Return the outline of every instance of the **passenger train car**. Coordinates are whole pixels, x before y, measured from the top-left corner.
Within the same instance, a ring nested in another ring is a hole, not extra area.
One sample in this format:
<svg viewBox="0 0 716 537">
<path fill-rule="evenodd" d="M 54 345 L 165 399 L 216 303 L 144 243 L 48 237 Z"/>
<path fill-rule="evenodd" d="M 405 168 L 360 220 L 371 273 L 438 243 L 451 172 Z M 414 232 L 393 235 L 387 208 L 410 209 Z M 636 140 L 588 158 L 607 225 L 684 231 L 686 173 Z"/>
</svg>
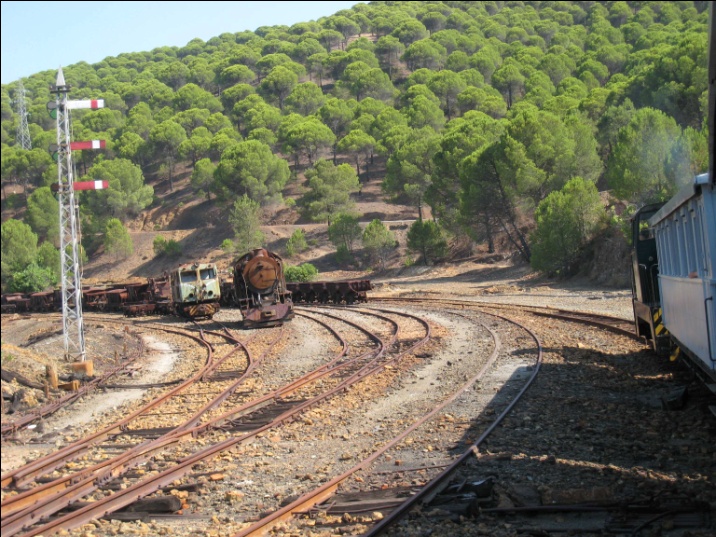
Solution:
<svg viewBox="0 0 716 537">
<path fill-rule="evenodd" d="M 637 334 L 647 339 L 658 354 L 671 354 L 674 359 L 683 352 L 711 382 L 716 383 L 716 233 L 716 187 L 707 174 L 702 174 L 665 204 L 649 205 L 639 210 L 632 221 L 633 301 Z"/>
</svg>

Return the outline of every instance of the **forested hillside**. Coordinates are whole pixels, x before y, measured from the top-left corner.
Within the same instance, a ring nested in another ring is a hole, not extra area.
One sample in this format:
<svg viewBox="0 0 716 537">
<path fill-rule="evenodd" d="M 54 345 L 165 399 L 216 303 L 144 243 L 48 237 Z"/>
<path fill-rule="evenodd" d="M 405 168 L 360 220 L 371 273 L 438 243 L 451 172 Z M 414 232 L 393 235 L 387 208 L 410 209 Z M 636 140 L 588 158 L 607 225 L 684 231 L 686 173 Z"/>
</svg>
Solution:
<svg viewBox="0 0 716 537">
<path fill-rule="evenodd" d="M 708 2 L 398 1 L 362 3 L 319 20 L 233 33 L 228 20 L 225 33 L 205 41 L 110 57 L 96 64 L 78 63 L 63 68 L 71 99 L 105 99 L 105 109 L 72 111 L 73 140 L 106 139 L 106 150 L 74 152 L 78 178 L 109 181 L 110 189 L 79 194 L 85 256 L 129 256 L 135 248 L 127 224 L 145 215 L 145 230 L 162 231 L 167 219 L 148 220 L 148 215 L 179 211 L 187 198 L 173 196 L 179 184 L 190 184 L 191 196 L 228 228 L 223 250 L 240 253 L 267 240 L 259 225 L 281 212 L 301 221 L 326 224 L 337 263 L 349 265 L 357 255 L 382 266 L 396 243 L 391 231 L 377 219 L 367 225 L 355 207 L 368 181 L 378 181 L 382 198 L 411 206 L 416 220 L 405 236 L 413 260 L 433 264 L 478 243 L 490 252 L 504 244 L 538 270 L 551 274 L 569 272 L 594 237 L 618 234 L 630 212 L 648 202 L 665 199 L 706 168 L 708 157 L 705 120 L 707 103 Z M 59 263 L 57 201 L 50 188 L 59 173 L 48 147 L 56 141 L 56 125 L 46 109 L 57 72 L 46 71 L 2 87 L 2 290 L 33 291 L 56 283 Z M 23 149 L 18 139 L 17 98 L 24 85 L 32 149 Z M 153 255 L 176 260 L 189 245 L 156 236 Z M 307 247 L 303 233 L 297 230 L 282 253 L 289 257 Z"/>
</svg>

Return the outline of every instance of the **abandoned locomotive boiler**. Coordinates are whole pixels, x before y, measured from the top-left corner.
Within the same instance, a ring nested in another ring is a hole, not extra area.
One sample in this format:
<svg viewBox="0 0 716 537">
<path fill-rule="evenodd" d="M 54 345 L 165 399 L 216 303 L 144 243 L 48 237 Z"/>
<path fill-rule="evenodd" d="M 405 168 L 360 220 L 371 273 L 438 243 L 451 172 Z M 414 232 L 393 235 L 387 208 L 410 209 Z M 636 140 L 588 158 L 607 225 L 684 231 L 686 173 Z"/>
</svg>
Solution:
<svg viewBox="0 0 716 537">
<path fill-rule="evenodd" d="M 286 288 L 283 260 L 280 256 L 263 248 L 257 248 L 239 258 L 234 264 L 234 273 L 233 277 L 235 300 L 243 315 L 243 327 L 248 328 L 263 326 L 274 326 L 292 318 L 294 314 L 291 294 Z"/>
</svg>

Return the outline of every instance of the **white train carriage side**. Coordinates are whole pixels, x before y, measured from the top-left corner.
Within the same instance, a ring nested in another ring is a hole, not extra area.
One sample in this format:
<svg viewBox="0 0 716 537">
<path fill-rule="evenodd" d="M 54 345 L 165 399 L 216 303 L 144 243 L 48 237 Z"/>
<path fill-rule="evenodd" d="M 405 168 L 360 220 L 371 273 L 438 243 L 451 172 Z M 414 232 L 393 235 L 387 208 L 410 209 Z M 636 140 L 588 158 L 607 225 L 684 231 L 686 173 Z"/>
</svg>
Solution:
<svg viewBox="0 0 716 537">
<path fill-rule="evenodd" d="M 649 226 L 653 229 L 658 255 L 658 280 L 664 326 L 675 344 L 710 378 L 710 382 L 716 382 L 716 184 L 709 180 L 709 173 L 697 175 L 693 183 L 683 188 L 657 212 L 649 220 Z"/>
</svg>

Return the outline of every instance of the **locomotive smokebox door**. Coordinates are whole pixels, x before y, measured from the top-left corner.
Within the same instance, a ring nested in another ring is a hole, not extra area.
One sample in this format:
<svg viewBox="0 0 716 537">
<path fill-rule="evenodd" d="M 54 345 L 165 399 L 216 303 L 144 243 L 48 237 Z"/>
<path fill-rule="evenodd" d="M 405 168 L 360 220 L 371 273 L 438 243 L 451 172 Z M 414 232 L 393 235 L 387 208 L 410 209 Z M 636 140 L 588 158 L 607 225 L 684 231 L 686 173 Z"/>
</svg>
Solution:
<svg viewBox="0 0 716 537">
<path fill-rule="evenodd" d="M 269 258 L 257 257 L 247 262 L 243 272 L 243 277 L 256 292 L 263 294 L 271 293 L 275 288 L 279 279 L 278 267 L 276 263 Z"/>
</svg>

